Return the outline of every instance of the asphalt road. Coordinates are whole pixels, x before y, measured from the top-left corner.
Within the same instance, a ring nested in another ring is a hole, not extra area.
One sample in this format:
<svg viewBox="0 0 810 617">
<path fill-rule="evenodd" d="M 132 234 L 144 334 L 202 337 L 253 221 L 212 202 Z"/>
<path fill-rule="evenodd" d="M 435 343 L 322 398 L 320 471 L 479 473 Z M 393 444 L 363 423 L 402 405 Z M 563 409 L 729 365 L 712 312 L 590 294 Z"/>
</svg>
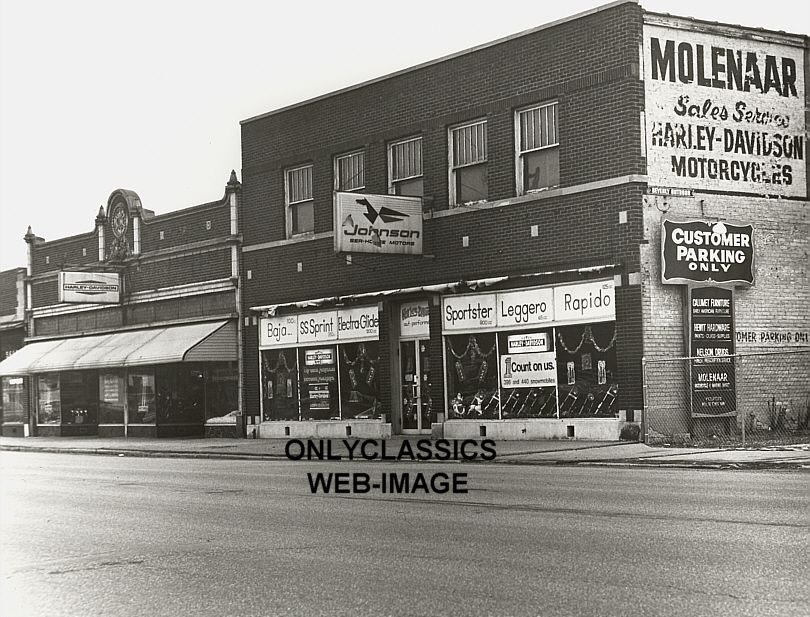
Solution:
<svg viewBox="0 0 810 617">
<path fill-rule="evenodd" d="M 375 615 L 594 615 L 753 615 L 807 615 L 810 605 L 810 474 L 799 472 L 696 471 L 673 469 L 388 463 L 309 463 L 136 458 L 0 452 L 2 615 L 80 616 Z M 384 472 L 467 472 L 469 494 L 389 495 L 376 491 L 363 495 L 310 495 L 307 471 L 370 472 L 372 481 Z"/>
</svg>

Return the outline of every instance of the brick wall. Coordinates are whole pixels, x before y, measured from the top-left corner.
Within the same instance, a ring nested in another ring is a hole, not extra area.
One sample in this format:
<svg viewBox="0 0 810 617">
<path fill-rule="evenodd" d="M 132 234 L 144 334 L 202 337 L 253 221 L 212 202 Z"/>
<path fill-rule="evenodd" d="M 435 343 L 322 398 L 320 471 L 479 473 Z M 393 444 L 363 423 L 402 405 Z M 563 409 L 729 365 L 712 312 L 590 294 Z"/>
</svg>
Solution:
<svg viewBox="0 0 810 617">
<path fill-rule="evenodd" d="M 0 316 L 15 315 L 18 311 L 18 278 L 24 273 L 24 269 L 20 268 L 0 272 Z"/>
<path fill-rule="evenodd" d="M 214 239 L 230 235 L 230 214 L 228 200 L 222 200 L 217 202 L 163 215 L 157 216 L 143 222 L 141 226 L 141 252 L 146 253 L 161 249 L 176 248 L 191 243 Z M 210 222 L 210 229 L 207 228 L 206 222 Z M 160 232 L 163 232 L 163 240 L 160 239 Z"/>
</svg>

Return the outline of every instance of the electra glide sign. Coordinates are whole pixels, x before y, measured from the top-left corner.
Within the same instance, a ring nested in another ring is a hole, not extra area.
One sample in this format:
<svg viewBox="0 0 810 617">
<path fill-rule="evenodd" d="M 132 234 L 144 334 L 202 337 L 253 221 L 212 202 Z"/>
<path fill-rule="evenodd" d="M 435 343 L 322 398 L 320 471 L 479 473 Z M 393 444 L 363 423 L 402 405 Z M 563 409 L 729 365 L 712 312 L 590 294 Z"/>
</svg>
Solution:
<svg viewBox="0 0 810 617">
<path fill-rule="evenodd" d="M 335 251 L 339 253 L 422 254 L 423 223 L 421 198 L 413 197 L 336 192 L 334 196 L 334 229 Z"/>
<path fill-rule="evenodd" d="M 806 195 L 805 79 L 804 54 L 801 41 L 792 41 L 789 35 L 774 35 L 772 39 L 731 37 L 702 28 L 698 31 L 693 22 L 648 15 L 644 30 L 645 133 L 649 182 L 656 186 L 802 197 Z"/>
<path fill-rule="evenodd" d="M 693 282 L 704 282 L 753 284 L 753 229 L 751 225 L 739 226 L 721 222 L 711 222 L 699 221 L 679 222 L 664 220 L 662 230 L 662 284 L 685 284 Z"/>
</svg>

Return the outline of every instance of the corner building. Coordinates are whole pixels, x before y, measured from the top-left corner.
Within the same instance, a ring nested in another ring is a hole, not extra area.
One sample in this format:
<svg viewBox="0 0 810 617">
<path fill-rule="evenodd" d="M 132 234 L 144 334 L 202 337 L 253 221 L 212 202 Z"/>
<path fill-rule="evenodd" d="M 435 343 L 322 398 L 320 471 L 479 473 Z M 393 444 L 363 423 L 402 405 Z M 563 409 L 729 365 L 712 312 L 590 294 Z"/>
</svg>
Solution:
<svg viewBox="0 0 810 617">
<path fill-rule="evenodd" d="M 25 345 L 0 363 L 0 383 L 10 411 L 4 415 L 3 434 L 21 434 L 39 436 L 95 435 L 113 437 L 236 436 L 239 401 L 239 257 L 238 210 L 241 185 L 232 171 L 222 199 L 159 215 L 145 208 L 136 192 L 124 189 L 114 190 L 95 218 L 93 229 L 86 233 L 48 241 L 35 235 L 29 226 L 25 239 L 28 246 L 28 264 L 19 277 L 25 294 Z"/>
<path fill-rule="evenodd" d="M 740 190 L 732 184 L 709 185 L 688 174 L 698 163 L 669 164 L 665 153 L 655 161 L 656 178 L 647 174 L 654 140 L 649 114 L 652 98 L 644 69 L 651 45 L 643 37 L 649 23 L 662 19 L 630 1 L 621 1 L 242 122 L 243 210 L 244 405 L 256 417 L 261 437 L 362 436 L 420 433 L 457 437 L 618 439 L 625 426 L 640 422 L 644 405 L 642 357 L 651 352 L 685 356 L 681 295 L 660 281 L 660 213 L 654 195 L 682 186 L 692 208 L 701 189 L 730 212 Z M 699 44 L 710 30 L 757 46 L 770 34 L 684 19 L 672 26 Z M 658 71 L 682 85 L 694 82 L 705 58 L 686 67 L 687 51 L 659 47 Z M 807 198 L 803 158 L 793 162 L 798 188 L 786 200 Z M 797 202 L 794 216 L 800 238 L 807 239 L 806 218 Z M 794 75 L 804 101 L 804 61 Z M 788 36 L 793 46 L 806 50 L 806 39 Z M 660 297 L 674 299 L 673 307 L 660 308 Z M 792 303 L 788 291 L 779 287 L 781 300 Z M 806 268 L 797 276 L 807 284 Z M 769 300 L 756 294 L 753 304 Z"/>
</svg>

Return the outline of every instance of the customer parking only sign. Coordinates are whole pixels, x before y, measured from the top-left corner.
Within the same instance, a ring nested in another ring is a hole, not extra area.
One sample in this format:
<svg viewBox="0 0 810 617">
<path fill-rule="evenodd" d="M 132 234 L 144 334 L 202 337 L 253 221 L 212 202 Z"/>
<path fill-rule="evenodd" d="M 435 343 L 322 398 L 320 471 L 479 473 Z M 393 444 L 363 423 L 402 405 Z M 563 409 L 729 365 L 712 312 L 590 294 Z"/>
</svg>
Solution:
<svg viewBox="0 0 810 617">
<path fill-rule="evenodd" d="M 696 221 L 680 222 L 664 220 L 662 231 L 662 283 L 667 284 L 685 284 L 699 282 L 753 284 L 753 227 L 749 225 L 737 225 L 721 222 Z"/>
</svg>

